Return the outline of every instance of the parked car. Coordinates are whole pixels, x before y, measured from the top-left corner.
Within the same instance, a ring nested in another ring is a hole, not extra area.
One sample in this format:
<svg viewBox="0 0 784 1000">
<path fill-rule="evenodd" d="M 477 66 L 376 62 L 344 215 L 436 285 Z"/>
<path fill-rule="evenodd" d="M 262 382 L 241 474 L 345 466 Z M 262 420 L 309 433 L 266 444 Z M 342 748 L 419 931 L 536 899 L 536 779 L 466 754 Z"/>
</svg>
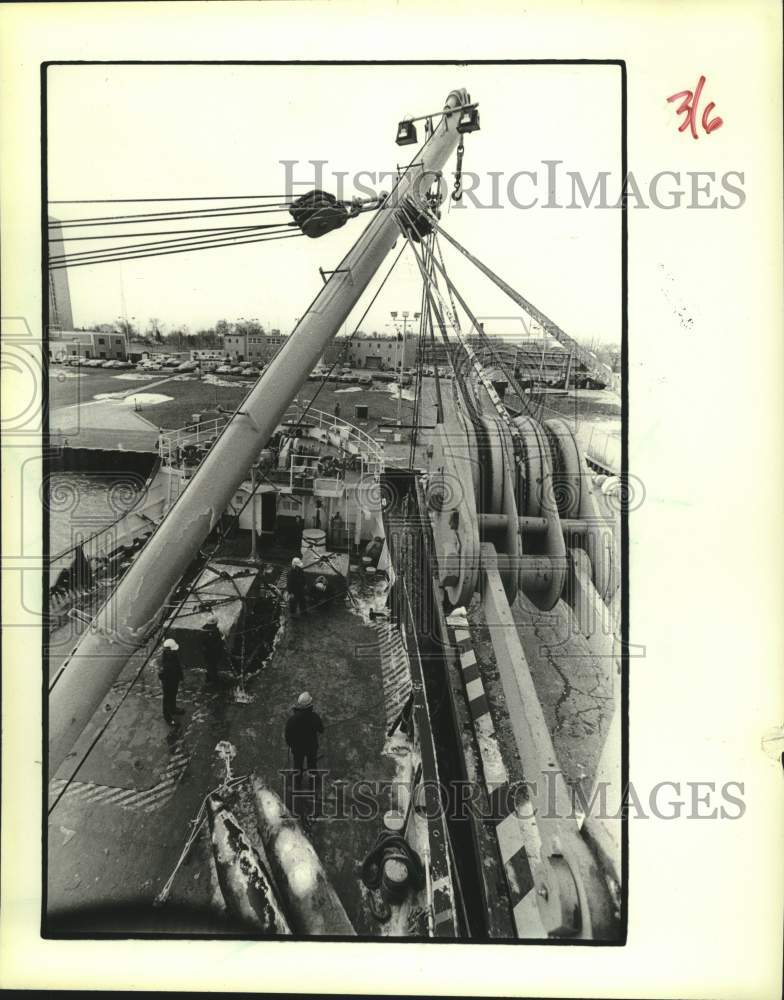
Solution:
<svg viewBox="0 0 784 1000">
<path fill-rule="evenodd" d="M 231 371 L 231 366 L 223 364 L 217 367 L 216 370 L 216 374 L 229 374 Z"/>
<path fill-rule="evenodd" d="M 230 373 L 233 374 L 242 374 L 243 368 L 243 366 L 239 365 L 230 368 Z"/>
<path fill-rule="evenodd" d="M 196 361 L 187 361 L 178 365 L 176 370 L 182 372 L 192 372 L 196 370 L 198 366 Z"/>
<path fill-rule="evenodd" d="M 82 365 L 86 362 L 86 358 L 79 356 L 74 356 L 76 357 L 69 358 L 67 363 L 71 366 L 78 367 Z"/>
<path fill-rule="evenodd" d="M 373 377 L 369 374 L 365 373 L 359 376 L 358 381 L 359 385 L 364 386 L 372 386 L 373 382 Z"/>
</svg>

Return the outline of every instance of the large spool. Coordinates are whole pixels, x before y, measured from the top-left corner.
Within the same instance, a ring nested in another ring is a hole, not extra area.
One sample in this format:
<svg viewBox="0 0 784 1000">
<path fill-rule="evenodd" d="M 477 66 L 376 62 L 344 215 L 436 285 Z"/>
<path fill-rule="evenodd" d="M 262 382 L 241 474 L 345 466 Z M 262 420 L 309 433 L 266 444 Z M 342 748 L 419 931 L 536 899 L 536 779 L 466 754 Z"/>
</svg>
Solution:
<svg viewBox="0 0 784 1000">
<path fill-rule="evenodd" d="M 429 478 L 426 500 L 433 531 L 440 582 L 452 606 L 468 605 L 476 589 L 479 563 L 479 533 L 473 486 L 473 457 L 468 454 L 466 439 L 447 432 L 444 425 L 437 425 L 430 437 L 428 474 Z"/>
<path fill-rule="evenodd" d="M 580 517 L 583 479 L 583 469 L 579 446 L 571 429 L 563 419 L 552 418 L 545 421 L 543 426 L 549 443 L 552 462 L 552 471 L 553 493 L 559 516 L 563 518 L 575 519 Z"/>
<path fill-rule="evenodd" d="M 566 580 L 566 551 L 553 489 L 550 449 L 545 432 L 539 423 L 530 416 L 519 416 L 513 420 L 522 441 L 523 467 L 518 473 L 518 494 L 522 499 L 525 516 L 546 518 L 546 528 L 530 545 L 526 541 L 526 555 L 549 557 L 548 562 L 542 562 L 540 570 L 532 572 L 521 565 L 519 585 L 530 601 L 542 611 L 551 610 L 561 597 Z"/>
<path fill-rule="evenodd" d="M 547 510 L 544 501 L 544 482 L 548 472 L 549 448 L 546 437 L 539 423 L 530 416 L 518 416 L 513 421 L 522 440 L 523 445 L 524 467 L 521 471 L 523 481 L 519 485 L 518 495 L 522 498 L 523 509 L 519 513 L 529 516 L 547 516 L 553 513 L 553 509 Z"/>
<path fill-rule="evenodd" d="M 485 485 L 483 491 L 485 505 L 481 513 L 506 515 L 505 527 L 496 536 L 494 542 L 498 551 L 511 557 L 511 563 L 501 569 L 501 575 L 508 601 L 511 605 L 517 597 L 519 565 L 523 553 L 519 528 L 516 498 L 516 471 L 514 457 L 514 447 L 509 429 L 500 417 L 493 415 L 479 418 L 478 437 L 484 441 L 482 469 Z"/>
</svg>

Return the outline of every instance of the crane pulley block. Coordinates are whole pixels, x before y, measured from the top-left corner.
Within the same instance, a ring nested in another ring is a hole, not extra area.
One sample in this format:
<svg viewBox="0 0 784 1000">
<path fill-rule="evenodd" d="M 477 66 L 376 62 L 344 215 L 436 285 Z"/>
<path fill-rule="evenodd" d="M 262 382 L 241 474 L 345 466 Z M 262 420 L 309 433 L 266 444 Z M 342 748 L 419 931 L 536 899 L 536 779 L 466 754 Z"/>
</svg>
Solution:
<svg viewBox="0 0 784 1000">
<path fill-rule="evenodd" d="M 432 233 L 435 225 L 432 217 L 433 213 L 438 214 L 435 206 L 431 205 L 427 208 L 420 208 L 412 199 L 405 202 L 404 210 L 399 219 L 401 226 L 414 242 L 421 242 L 424 238 Z"/>
<path fill-rule="evenodd" d="M 289 208 L 289 212 L 302 233 L 311 238 L 318 238 L 345 225 L 351 214 L 346 206 L 333 195 L 319 189 L 314 189 L 294 201 Z"/>
</svg>

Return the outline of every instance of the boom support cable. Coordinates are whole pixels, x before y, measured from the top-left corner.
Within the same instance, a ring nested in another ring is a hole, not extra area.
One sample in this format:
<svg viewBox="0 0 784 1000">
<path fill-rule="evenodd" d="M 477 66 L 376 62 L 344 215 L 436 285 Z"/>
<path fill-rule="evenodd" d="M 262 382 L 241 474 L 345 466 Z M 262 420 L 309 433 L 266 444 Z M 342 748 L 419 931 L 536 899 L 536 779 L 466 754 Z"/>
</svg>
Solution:
<svg viewBox="0 0 784 1000">
<path fill-rule="evenodd" d="M 194 233 L 211 233 L 230 234 L 234 232 L 253 231 L 284 225 L 284 223 L 270 223 L 268 224 L 258 224 L 238 225 L 222 227 L 193 228 L 158 231 L 144 231 L 136 233 L 110 233 L 98 235 L 72 236 L 59 237 L 49 240 L 54 243 L 79 242 L 114 239 L 127 239 L 144 238 L 154 236 L 187 236 Z"/>
<path fill-rule="evenodd" d="M 131 251 L 142 250 L 153 248 L 170 248 L 180 246 L 186 246 L 198 243 L 207 246 L 216 241 L 247 237 L 256 232 L 272 230 L 280 232 L 292 229 L 292 224 L 284 224 L 278 223 L 258 226 L 247 232 L 242 231 L 233 236 L 231 230 L 218 231 L 219 235 L 209 236 L 201 235 L 191 236 L 183 235 L 176 239 L 157 240 L 146 243 L 127 244 L 114 247 L 105 247 L 80 251 L 73 251 L 67 254 L 50 258 L 50 264 L 57 264 L 82 260 L 92 260 L 111 259 L 110 255 Z"/>
<path fill-rule="evenodd" d="M 346 338 L 347 342 L 338 355 L 329 370 L 323 377 L 315 393 L 302 414 L 298 419 L 298 423 L 302 422 L 309 411 L 343 355 L 345 354 L 348 344 L 354 337 L 357 333 L 362 323 L 368 314 L 402 255 L 406 247 L 404 243 L 382 281 L 356 325 L 354 330 L 350 336 Z"/>
<path fill-rule="evenodd" d="M 153 251 L 146 251 L 142 253 L 111 257 L 94 260 L 79 260 L 74 263 L 65 262 L 52 266 L 49 270 L 57 270 L 65 268 L 85 266 L 116 261 L 133 260 L 174 254 L 178 254 L 213 248 L 237 246 L 255 243 L 263 243 L 286 239 L 303 238 L 303 234 L 299 232 L 290 232 L 279 235 L 275 234 L 249 238 L 237 238 L 227 241 L 194 246 L 183 246 L 176 249 Z"/>
<path fill-rule="evenodd" d="M 409 458 L 409 471 L 413 468 L 418 432 L 418 428 L 421 411 L 425 337 L 427 326 L 427 312 L 428 308 L 426 284 L 423 280 L 420 310 L 420 327 L 417 351 L 418 355 L 417 376 L 415 388 L 415 395 Z M 433 237 L 431 233 L 424 245 L 424 252 L 426 259 L 432 254 Z M 432 262 L 428 260 L 428 269 L 432 271 Z"/>
<path fill-rule="evenodd" d="M 458 251 L 541 326 L 543 330 L 572 352 L 589 371 L 599 380 L 607 383 L 607 375 L 596 363 L 587 349 L 583 347 L 572 337 L 481 261 L 472 254 L 443 228 L 436 217 L 425 209 L 429 219 L 437 232 L 441 235 Z"/>
<path fill-rule="evenodd" d="M 474 351 L 455 328 L 460 344 L 465 354 L 471 363 L 491 402 L 498 415 L 502 420 L 511 434 L 515 447 L 516 456 L 520 457 L 522 453 L 522 444 L 518 429 L 513 423 L 503 403 L 492 384 Z M 433 260 L 437 269 L 441 272 L 449 290 L 454 294 L 473 326 L 478 330 L 478 322 L 443 267 L 434 256 Z M 426 270 L 418 254 L 414 250 L 424 281 L 430 283 Z M 401 221 L 401 227 L 410 243 L 410 239 Z"/>
<path fill-rule="evenodd" d="M 106 204 L 180 202 L 209 201 L 252 200 L 266 198 L 289 199 L 291 194 L 247 194 L 247 195 L 215 196 L 195 196 L 189 197 L 185 196 L 138 198 L 122 198 L 49 200 L 47 204 Z"/>
<path fill-rule="evenodd" d="M 182 220 L 252 214 L 279 213 L 288 210 L 289 202 L 282 202 L 275 205 L 257 205 L 249 204 L 237 206 L 212 206 L 204 208 L 176 210 L 153 213 L 139 213 L 113 216 L 93 217 L 82 217 L 74 219 L 50 220 L 48 224 L 49 228 L 67 228 L 115 224 L 122 225 L 138 223 L 142 221 Z"/>
</svg>

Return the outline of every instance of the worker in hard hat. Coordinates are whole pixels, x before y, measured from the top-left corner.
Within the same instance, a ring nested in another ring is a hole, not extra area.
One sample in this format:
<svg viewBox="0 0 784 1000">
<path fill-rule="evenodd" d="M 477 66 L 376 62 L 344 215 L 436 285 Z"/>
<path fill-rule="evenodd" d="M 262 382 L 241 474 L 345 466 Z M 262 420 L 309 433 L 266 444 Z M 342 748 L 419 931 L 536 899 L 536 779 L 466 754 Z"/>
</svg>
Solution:
<svg viewBox="0 0 784 1000">
<path fill-rule="evenodd" d="M 202 628 L 203 648 L 207 674 L 207 682 L 216 684 L 219 680 L 219 668 L 225 664 L 226 652 L 223 636 L 218 625 L 218 619 L 214 614 L 210 614 Z"/>
<path fill-rule="evenodd" d="M 164 642 L 159 676 L 162 682 L 163 700 L 163 716 L 168 725 L 172 726 L 176 725 L 175 716 L 184 714 L 184 710 L 177 707 L 176 702 L 179 685 L 183 678 L 183 673 L 179 653 L 179 646 L 173 638 L 167 638 Z"/>
<path fill-rule="evenodd" d="M 307 691 L 300 694 L 286 723 L 285 730 L 285 740 L 291 751 L 295 772 L 295 778 L 303 774 L 303 764 L 306 764 L 308 770 L 314 770 L 317 764 L 318 752 L 318 735 L 324 731 L 322 719 L 314 709 L 312 695 Z"/>
<path fill-rule="evenodd" d="M 299 609 L 307 612 L 306 597 L 305 593 L 306 587 L 306 577 L 304 571 L 302 560 L 297 557 L 292 559 L 291 567 L 288 572 L 287 577 L 287 586 L 289 605 L 292 612 L 296 612 Z"/>
</svg>

